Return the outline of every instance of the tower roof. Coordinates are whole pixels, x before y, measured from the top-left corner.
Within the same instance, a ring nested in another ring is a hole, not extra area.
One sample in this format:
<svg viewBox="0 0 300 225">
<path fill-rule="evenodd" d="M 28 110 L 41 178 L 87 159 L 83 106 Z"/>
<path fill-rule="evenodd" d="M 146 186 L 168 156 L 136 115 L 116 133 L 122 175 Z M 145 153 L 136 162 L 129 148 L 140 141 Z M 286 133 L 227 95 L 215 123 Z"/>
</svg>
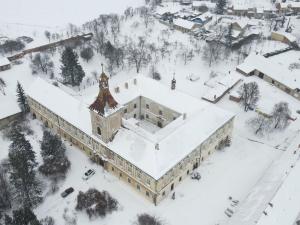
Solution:
<svg viewBox="0 0 300 225">
<path fill-rule="evenodd" d="M 101 115 L 104 115 L 107 110 L 116 108 L 118 104 L 111 94 L 109 89 L 108 80 L 109 80 L 108 76 L 104 73 L 103 68 L 103 64 L 101 64 L 102 66 L 102 72 L 100 76 L 99 83 L 99 89 L 100 87 L 99 93 L 95 101 L 90 105 L 90 109 L 95 111 Z"/>
</svg>

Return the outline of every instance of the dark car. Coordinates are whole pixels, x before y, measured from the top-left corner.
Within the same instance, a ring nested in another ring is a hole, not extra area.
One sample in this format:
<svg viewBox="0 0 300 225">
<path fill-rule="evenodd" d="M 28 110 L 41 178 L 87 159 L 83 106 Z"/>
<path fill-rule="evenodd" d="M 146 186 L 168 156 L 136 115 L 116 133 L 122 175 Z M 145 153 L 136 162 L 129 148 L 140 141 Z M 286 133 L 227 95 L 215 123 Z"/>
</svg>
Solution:
<svg viewBox="0 0 300 225">
<path fill-rule="evenodd" d="M 71 186 L 69 189 L 68 187 L 65 191 L 64 189 L 64 192 L 61 193 L 61 195 L 64 199 L 66 197 L 73 192 L 74 192 L 74 190 Z"/>
</svg>

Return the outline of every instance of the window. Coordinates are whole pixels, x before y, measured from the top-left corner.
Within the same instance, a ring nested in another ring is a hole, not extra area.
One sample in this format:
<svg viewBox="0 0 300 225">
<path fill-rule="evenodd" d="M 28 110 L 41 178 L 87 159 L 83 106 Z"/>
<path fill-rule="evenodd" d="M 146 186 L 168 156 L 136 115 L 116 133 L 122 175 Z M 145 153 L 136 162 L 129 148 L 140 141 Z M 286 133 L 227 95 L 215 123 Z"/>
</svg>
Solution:
<svg viewBox="0 0 300 225">
<path fill-rule="evenodd" d="M 212 153 L 209 151 L 208 154 L 209 155 Z"/>
<path fill-rule="evenodd" d="M 98 135 L 101 135 L 101 131 L 100 127 L 97 127 L 97 131 Z"/>
<path fill-rule="evenodd" d="M 134 114 L 134 118 L 136 118 L 136 114 Z"/>
<path fill-rule="evenodd" d="M 146 118 L 149 119 L 149 115 L 147 114 L 146 113 Z"/>
<path fill-rule="evenodd" d="M 146 108 L 149 109 L 149 104 L 146 104 Z"/>
<path fill-rule="evenodd" d="M 276 83 L 275 82 L 272 78 L 272 84 Z"/>
<path fill-rule="evenodd" d="M 129 177 L 128 179 L 128 183 L 131 183 L 131 179 Z"/>
<path fill-rule="evenodd" d="M 134 104 L 134 108 L 137 108 L 137 106 L 138 105 Z"/>
<path fill-rule="evenodd" d="M 165 196 L 165 190 L 162 194 L 162 196 Z"/>
<path fill-rule="evenodd" d="M 147 191 L 146 191 L 146 196 L 150 197 L 149 196 L 149 192 Z"/>
<path fill-rule="evenodd" d="M 173 120 L 176 120 L 176 117 L 173 117 Z"/>
<path fill-rule="evenodd" d="M 189 170 L 187 170 L 187 176 L 189 174 Z"/>
<path fill-rule="evenodd" d="M 114 171 L 114 167 L 112 167 L 111 170 Z"/>
<path fill-rule="evenodd" d="M 163 114 L 162 110 L 159 110 L 159 115 L 162 115 Z"/>
<path fill-rule="evenodd" d="M 124 113 L 127 113 L 127 108 L 125 108 L 124 111 Z"/>
<path fill-rule="evenodd" d="M 183 177 L 179 177 L 179 182 L 181 182 L 182 178 Z"/>
<path fill-rule="evenodd" d="M 137 184 L 137 189 L 140 190 L 140 186 L 138 185 Z"/>
<path fill-rule="evenodd" d="M 150 184 L 150 179 L 146 179 L 148 180 L 146 181 L 149 186 Z"/>
<path fill-rule="evenodd" d="M 122 173 L 119 173 L 119 176 L 122 177 Z"/>
</svg>

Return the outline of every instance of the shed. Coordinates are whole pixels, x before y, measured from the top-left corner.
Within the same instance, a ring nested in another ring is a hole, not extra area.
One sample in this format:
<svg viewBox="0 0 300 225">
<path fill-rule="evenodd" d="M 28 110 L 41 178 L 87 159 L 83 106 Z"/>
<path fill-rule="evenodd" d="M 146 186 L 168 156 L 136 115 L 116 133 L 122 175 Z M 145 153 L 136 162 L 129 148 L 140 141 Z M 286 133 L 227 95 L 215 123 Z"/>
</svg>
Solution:
<svg viewBox="0 0 300 225">
<path fill-rule="evenodd" d="M 7 59 L 9 58 L 3 57 L 5 58 L 0 58 L 0 71 L 4 71 L 7 70 L 11 68 L 11 62 Z"/>
</svg>

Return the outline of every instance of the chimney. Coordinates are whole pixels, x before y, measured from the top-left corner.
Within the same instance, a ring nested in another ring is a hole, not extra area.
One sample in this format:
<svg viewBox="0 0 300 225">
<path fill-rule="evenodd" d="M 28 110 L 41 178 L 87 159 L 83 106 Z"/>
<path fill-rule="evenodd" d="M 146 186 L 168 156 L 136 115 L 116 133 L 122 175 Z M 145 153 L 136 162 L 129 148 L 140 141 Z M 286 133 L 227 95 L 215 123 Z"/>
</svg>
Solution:
<svg viewBox="0 0 300 225">
<path fill-rule="evenodd" d="M 155 149 L 158 150 L 159 150 L 159 144 L 157 142 L 155 145 Z"/>
<path fill-rule="evenodd" d="M 119 87 L 116 87 L 115 89 L 115 93 L 119 93 L 120 91 Z"/>
<path fill-rule="evenodd" d="M 137 85 L 137 79 L 135 77 L 134 79 L 133 82 L 134 80 L 134 85 Z"/>
<path fill-rule="evenodd" d="M 183 120 L 186 120 L 187 115 L 185 114 L 187 113 L 183 113 Z"/>
<path fill-rule="evenodd" d="M 125 88 L 128 89 L 128 84 L 129 83 L 125 82 Z"/>
<path fill-rule="evenodd" d="M 176 88 L 176 83 L 175 74 L 174 72 L 173 78 L 171 82 L 171 90 L 175 90 Z"/>
</svg>

